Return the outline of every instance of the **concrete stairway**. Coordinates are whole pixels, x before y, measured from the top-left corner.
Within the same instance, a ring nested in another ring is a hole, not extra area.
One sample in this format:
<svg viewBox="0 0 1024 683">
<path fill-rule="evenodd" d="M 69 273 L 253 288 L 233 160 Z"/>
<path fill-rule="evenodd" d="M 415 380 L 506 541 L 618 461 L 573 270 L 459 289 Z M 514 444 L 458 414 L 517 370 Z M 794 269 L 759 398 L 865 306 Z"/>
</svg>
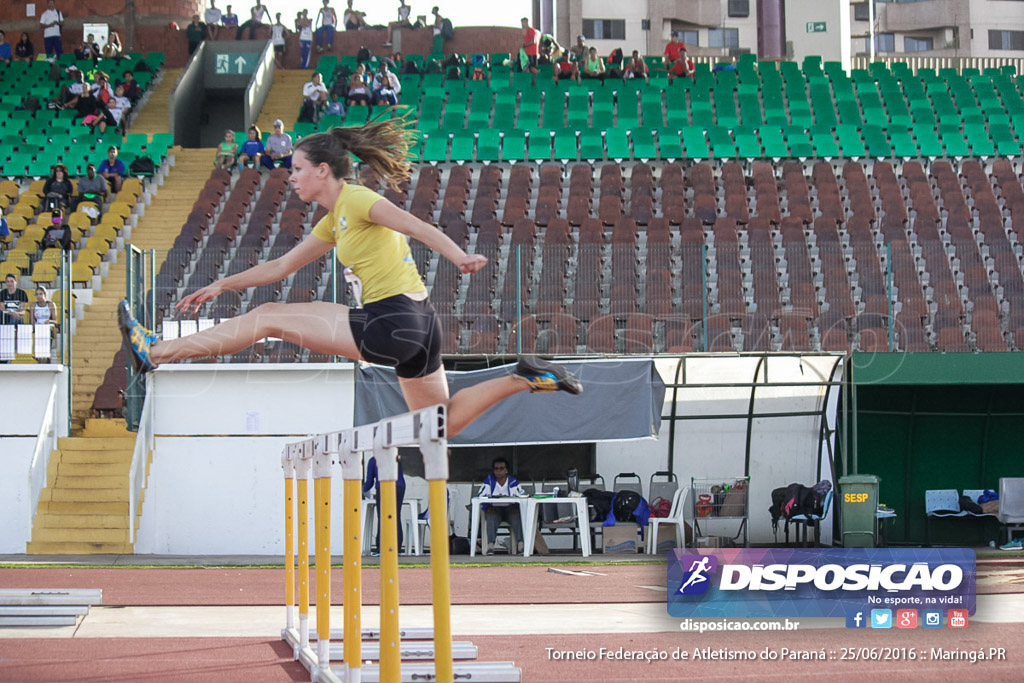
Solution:
<svg viewBox="0 0 1024 683">
<path fill-rule="evenodd" d="M 116 306 L 125 297 L 126 275 L 126 259 L 122 253 L 117 263 L 112 263 L 100 289 L 94 291 L 93 302 L 88 308 L 84 320 L 79 321 L 73 341 L 72 377 L 73 381 L 73 423 L 77 429 L 90 414 L 93 397 L 122 342 L 116 323 Z M 204 149 L 183 150 L 175 146 L 170 152 L 174 157 L 174 163 L 158 192 L 132 232 L 129 242 L 142 250 L 156 249 L 156 268 L 161 265 L 164 257 L 185 221 L 200 188 L 212 168 L 212 151 Z"/>
<path fill-rule="evenodd" d="M 298 114 L 302 100 L 302 88 L 312 77 L 312 70 L 291 70 L 277 69 L 275 73 L 271 89 L 256 122 L 262 132 L 273 132 L 273 120 L 281 119 L 284 124 L 284 131 L 290 131 L 293 127 Z"/>
<path fill-rule="evenodd" d="M 43 489 L 33 524 L 32 540 L 26 545 L 28 554 L 119 554 L 132 552 L 128 524 L 137 522 L 130 519 L 128 478 L 136 436 L 126 430 L 123 420 L 89 420 L 81 436 L 58 439 L 58 450 L 52 453 L 49 464 L 47 487 Z"/>
<path fill-rule="evenodd" d="M 132 123 L 129 132 L 152 134 L 169 132 L 170 95 L 176 82 L 180 76 L 181 69 L 164 69 L 162 79 Z"/>
</svg>

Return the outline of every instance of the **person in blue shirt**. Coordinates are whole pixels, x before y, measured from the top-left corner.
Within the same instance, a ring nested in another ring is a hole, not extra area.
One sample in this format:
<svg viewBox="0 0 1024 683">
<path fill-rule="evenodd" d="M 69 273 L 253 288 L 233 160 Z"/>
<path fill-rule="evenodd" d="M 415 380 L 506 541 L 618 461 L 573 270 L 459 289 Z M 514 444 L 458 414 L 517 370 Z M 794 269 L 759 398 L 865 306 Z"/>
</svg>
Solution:
<svg viewBox="0 0 1024 683">
<path fill-rule="evenodd" d="M 373 487 L 375 491 L 374 496 L 376 503 L 377 529 L 374 548 L 375 555 L 380 553 L 380 533 L 381 521 L 380 482 L 378 478 L 378 471 L 375 458 L 371 457 L 367 463 L 365 480 L 363 484 L 363 491 L 366 495 Z M 398 548 L 401 553 L 404 537 L 401 514 L 406 488 L 406 484 L 399 456 L 398 465 L 398 477 L 396 483 L 396 518 L 398 522 Z"/>
<path fill-rule="evenodd" d="M 259 167 L 259 161 L 265 150 L 260 129 L 255 124 L 248 128 L 247 139 L 239 148 L 238 161 L 239 167 L 246 167 L 248 166 Z"/>
<path fill-rule="evenodd" d="M 502 502 L 500 503 L 482 503 L 481 508 L 485 514 L 489 555 L 493 550 L 499 525 L 504 521 L 510 525 L 515 545 L 509 549 L 509 554 L 515 553 L 523 541 L 522 524 L 519 503 Z M 515 477 L 510 475 L 508 461 L 500 457 L 492 461 L 493 472 L 485 478 L 478 495 L 485 498 L 496 497 L 521 497 L 527 495 Z"/>
<path fill-rule="evenodd" d="M 13 56 L 12 45 L 6 41 L 6 35 L 4 31 L 0 30 L 0 61 L 10 64 Z"/>
<path fill-rule="evenodd" d="M 98 174 L 107 180 L 110 185 L 113 192 L 117 194 L 121 189 L 124 177 L 127 173 L 126 167 L 123 161 L 118 158 L 118 148 L 115 146 L 110 146 L 108 150 L 108 157 L 101 162 L 97 169 Z"/>
</svg>

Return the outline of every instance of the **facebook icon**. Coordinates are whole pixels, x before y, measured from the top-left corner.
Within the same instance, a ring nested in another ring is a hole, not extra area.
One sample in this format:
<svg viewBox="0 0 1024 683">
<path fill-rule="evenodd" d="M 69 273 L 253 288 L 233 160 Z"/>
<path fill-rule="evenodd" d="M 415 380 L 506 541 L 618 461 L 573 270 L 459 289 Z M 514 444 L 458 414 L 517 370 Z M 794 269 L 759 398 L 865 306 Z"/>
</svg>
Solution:
<svg viewBox="0 0 1024 683">
<path fill-rule="evenodd" d="M 859 629 L 866 628 L 867 620 L 864 610 L 857 610 L 846 613 L 846 627 Z"/>
</svg>

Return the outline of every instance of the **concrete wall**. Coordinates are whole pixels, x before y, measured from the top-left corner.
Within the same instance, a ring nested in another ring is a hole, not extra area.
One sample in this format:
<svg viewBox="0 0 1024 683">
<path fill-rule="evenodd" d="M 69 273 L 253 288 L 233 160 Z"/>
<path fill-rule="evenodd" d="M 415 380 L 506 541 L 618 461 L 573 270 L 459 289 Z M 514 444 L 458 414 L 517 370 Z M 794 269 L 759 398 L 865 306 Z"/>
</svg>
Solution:
<svg viewBox="0 0 1024 683">
<path fill-rule="evenodd" d="M 840 0 L 836 2 L 822 2 L 818 0 L 789 0 L 785 7 L 786 42 L 792 45 L 793 52 L 792 59 L 798 62 L 811 55 L 821 56 L 824 61 L 839 61 L 848 66 L 850 58 L 851 37 L 851 11 L 848 0 Z M 826 22 L 826 32 L 808 32 L 807 25 L 812 22 Z"/>
<path fill-rule="evenodd" d="M 32 505 L 29 471 L 52 390 L 57 387 L 54 409 L 57 417 L 55 424 L 58 435 L 65 435 L 67 430 L 66 374 L 60 365 L 15 366 L 3 364 L 0 368 L 0 396 L 4 396 L 3 417 L 0 421 L 0 467 L 4 475 L 0 478 L 0 498 L 3 502 L 3 522 L 0 526 L 0 553 L 24 553 L 31 534 Z M 45 480 L 45 462 L 41 461 L 42 473 Z M 49 452 L 43 452 L 44 460 L 49 457 Z"/>
</svg>

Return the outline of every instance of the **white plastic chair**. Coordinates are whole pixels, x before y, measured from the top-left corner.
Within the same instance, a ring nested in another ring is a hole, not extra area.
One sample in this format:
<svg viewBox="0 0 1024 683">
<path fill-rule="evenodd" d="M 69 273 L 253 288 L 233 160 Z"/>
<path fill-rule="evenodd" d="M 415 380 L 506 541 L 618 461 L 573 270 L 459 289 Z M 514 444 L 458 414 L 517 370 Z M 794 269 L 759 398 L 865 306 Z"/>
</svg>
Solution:
<svg viewBox="0 0 1024 683">
<path fill-rule="evenodd" d="M 999 478 L 999 509 L 998 518 L 1006 531 L 1008 544 L 1012 539 L 1012 532 L 1024 529 L 1024 478 Z"/>
<path fill-rule="evenodd" d="M 685 518 L 686 502 L 690 491 L 689 487 L 676 490 L 673 496 L 669 516 L 664 518 L 652 516 L 649 520 L 647 532 L 647 554 L 653 554 L 657 553 L 658 526 L 664 524 L 675 525 L 677 546 L 681 548 L 685 546 Z"/>
</svg>

